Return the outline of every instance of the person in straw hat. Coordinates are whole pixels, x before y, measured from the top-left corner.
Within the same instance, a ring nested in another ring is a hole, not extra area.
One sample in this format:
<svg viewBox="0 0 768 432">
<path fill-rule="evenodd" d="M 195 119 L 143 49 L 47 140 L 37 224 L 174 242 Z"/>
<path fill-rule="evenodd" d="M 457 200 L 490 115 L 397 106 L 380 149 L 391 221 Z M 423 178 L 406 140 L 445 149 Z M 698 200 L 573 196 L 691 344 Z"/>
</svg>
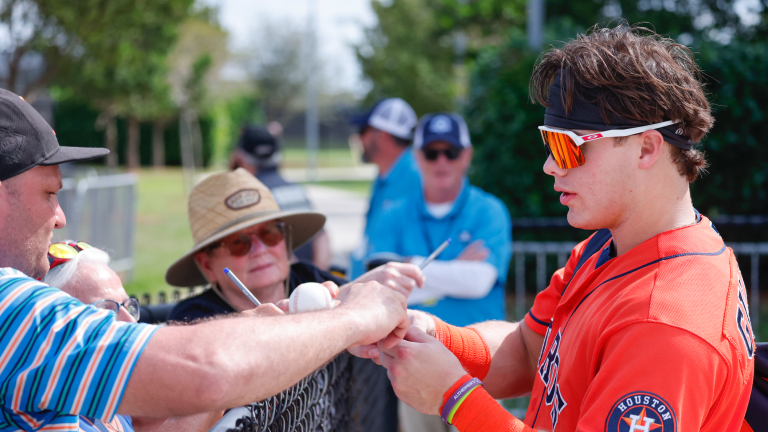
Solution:
<svg viewBox="0 0 768 432">
<path fill-rule="evenodd" d="M 210 284 L 210 289 L 179 303 L 167 318 L 172 321 L 191 321 L 202 318 L 253 309 L 253 304 L 224 273 L 224 268 L 229 268 L 262 304 L 273 303 L 285 307 L 288 293 L 301 283 L 330 281 L 343 287 L 347 282 L 306 262 L 291 263 L 292 251 L 313 237 L 325 224 L 325 216 L 312 210 L 282 211 L 268 188 L 246 170 L 239 168 L 234 171 L 212 175 L 197 185 L 191 192 L 188 207 L 190 224 L 194 242 L 192 249 L 168 268 L 165 280 L 171 285 L 185 287 Z M 411 264 L 391 263 L 363 275 L 352 283 L 376 281 L 407 296 L 415 286 L 423 286 L 424 278 L 419 268 Z"/>
<path fill-rule="evenodd" d="M 0 90 L 0 128 L 7 132 L 0 142 L 0 318 L 5 330 L 0 340 L 8 367 L 0 367 L 0 381 L 11 384 L 0 401 L 5 430 L 51 430 L 77 432 L 80 414 L 110 423 L 116 414 L 150 417 L 182 416 L 227 409 L 258 401 L 285 390 L 347 348 L 383 341 L 389 348 L 402 339 L 411 323 L 406 312 L 406 297 L 374 281 L 342 288 L 336 299 L 341 303 L 333 309 L 285 316 L 256 316 L 258 311 L 275 307 L 270 304 L 234 317 L 188 326 L 163 326 L 117 321 L 116 314 L 85 304 L 38 280 L 50 269 L 49 255 L 53 230 L 66 227 L 66 218 L 56 197 L 62 186 L 60 163 L 90 159 L 107 154 L 109 150 L 60 147 L 52 129 L 30 105 L 11 92 Z"/>
</svg>

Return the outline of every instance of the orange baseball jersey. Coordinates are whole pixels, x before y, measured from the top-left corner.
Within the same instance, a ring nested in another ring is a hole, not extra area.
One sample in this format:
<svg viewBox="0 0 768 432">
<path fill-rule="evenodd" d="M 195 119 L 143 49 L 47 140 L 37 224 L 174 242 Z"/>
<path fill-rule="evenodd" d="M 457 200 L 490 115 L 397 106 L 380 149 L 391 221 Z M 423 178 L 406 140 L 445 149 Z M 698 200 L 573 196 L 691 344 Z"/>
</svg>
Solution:
<svg viewBox="0 0 768 432">
<path fill-rule="evenodd" d="M 738 431 L 742 424 L 752 384 L 754 344 L 743 281 L 732 250 L 727 247 L 709 220 L 702 216 L 697 224 L 662 233 L 618 257 L 613 257 L 610 239 L 573 274 L 587 241 L 576 246 L 566 266 L 555 273 L 548 288 L 538 294 L 526 320 L 528 327 L 545 336 L 525 423 L 535 430 L 554 431 L 665 432 L 712 431 Z"/>
</svg>

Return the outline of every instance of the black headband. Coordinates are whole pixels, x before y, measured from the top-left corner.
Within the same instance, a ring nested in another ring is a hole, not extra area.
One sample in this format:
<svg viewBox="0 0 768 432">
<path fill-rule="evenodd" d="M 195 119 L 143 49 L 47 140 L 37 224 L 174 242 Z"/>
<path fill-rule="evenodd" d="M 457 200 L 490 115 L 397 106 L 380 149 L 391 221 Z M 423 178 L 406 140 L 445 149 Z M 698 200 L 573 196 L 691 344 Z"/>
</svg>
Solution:
<svg viewBox="0 0 768 432">
<path fill-rule="evenodd" d="M 558 74 L 550 88 L 547 100 L 548 107 L 545 112 L 544 125 L 568 129 L 581 129 L 603 131 L 613 129 L 619 129 L 630 128 L 647 125 L 647 123 L 630 120 L 620 116 L 612 112 L 608 112 L 609 122 L 607 123 L 601 114 L 600 109 L 596 102 L 599 98 L 600 92 L 605 91 L 598 88 L 581 88 L 582 98 L 574 91 L 572 109 L 568 113 L 564 102 L 566 92 L 561 86 L 561 75 Z M 682 135 L 682 130 L 676 123 L 662 128 L 657 129 L 664 137 L 666 141 L 675 146 L 684 150 L 692 149 L 693 143 L 687 136 Z"/>
</svg>

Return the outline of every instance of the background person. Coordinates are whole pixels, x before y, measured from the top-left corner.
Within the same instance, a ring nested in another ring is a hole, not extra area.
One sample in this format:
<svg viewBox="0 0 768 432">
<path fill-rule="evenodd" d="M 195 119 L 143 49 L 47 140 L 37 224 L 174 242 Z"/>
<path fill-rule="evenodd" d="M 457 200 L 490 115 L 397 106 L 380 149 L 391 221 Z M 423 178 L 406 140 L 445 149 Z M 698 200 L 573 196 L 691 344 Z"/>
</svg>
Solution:
<svg viewBox="0 0 768 432">
<path fill-rule="evenodd" d="M 130 298 L 125 291 L 120 278 L 109 266 L 110 256 L 104 251 L 95 248 L 81 249 L 73 258 L 62 261 L 48 272 L 42 281 L 51 286 L 57 287 L 83 303 L 115 312 L 119 321 L 137 323 L 139 318 L 139 302 L 134 298 Z M 100 423 L 109 429 L 120 430 L 126 432 L 136 431 L 141 432 L 155 431 L 160 432 L 180 432 L 207 431 L 222 417 L 222 411 L 180 417 L 164 418 L 134 417 L 118 415 L 107 425 L 100 419 L 80 417 L 80 430 L 84 432 L 101 432 Z M 62 242 L 71 244 L 78 249 L 79 242 Z"/>
<path fill-rule="evenodd" d="M 5 430 L 41 430 L 78 431 L 80 415 L 110 423 L 116 413 L 150 417 L 183 416 L 241 406 L 285 390 L 347 348 L 387 338 L 390 344 L 401 339 L 410 323 L 405 310 L 405 296 L 374 282 L 346 287 L 338 293 L 339 306 L 330 310 L 284 316 L 242 317 L 208 322 L 193 326 L 155 326 L 117 321 L 115 314 L 82 303 L 59 290 L 37 281 L 50 269 L 47 254 L 53 229 L 65 227 L 66 221 L 56 196 L 63 186 L 59 163 L 91 159 L 109 153 L 104 149 L 59 147 L 53 130 L 30 105 L 11 92 L 0 90 L 0 130 L 5 131 L 0 144 L 0 320 L 7 330 L 0 335 L 4 357 L 0 361 L 4 365 L 12 358 L 15 366 L 0 368 L 0 382 L 15 384 L 5 389 L 7 397 L 0 402 Z"/>
<path fill-rule="evenodd" d="M 312 210 L 312 206 L 302 186 L 285 180 L 279 173 L 281 157 L 279 138 L 282 133 L 282 128 L 278 122 L 271 122 L 266 129 L 255 125 L 245 126 L 234 150 L 231 161 L 231 169 L 243 168 L 255 176 L 271 191 L 274 199 L 280 208 L 287 211 L 300 210 Z M 314 263 L 319 269 L 328 270 L 331 264 L 332 255 L 330 247 L 330 240 L 325 230 L 321 229 L 313 238 L 293 251 L 294 255 L 300 260 Z"/>
<path fill-rule="evenodd" d="M 422 187 L 408 194 L 382 215 L 380 232 L 373 234 L 369 241 L 374 252 L 389 252 L 409 257 L 411 262 L 417 265 L 449 237 L 453 241 L 437 259 L 424 269 L 425 285 L 421 290 L 414 290 L 408 298 L 409 308 L 428 312 L 453 325 L 463 326 L 484 321 L 505 319 L 505 304 L 504 287 L 511 254 L 511 221 L 505 206 L 499 199 L 469 184 L 466 173 L 471 163 L 473 152 L 466 124 L 460 115 L 449 113 L 425 115 L 417 128 L 414 141 L 414 149 L 422 175 Z M 434 415 L 426 416 L 401 403 L 399 410 L 403 430 L 407 432 L 442 430 L 448 429 L 442 420 Z"/>
<path fill-rule="evenodd" d="M 411 191 L 420 182 L 418 168 L 410 150 L 414 129 L 418 121 L 416 114 L 409 104 L 399 98 L 391 98 L 380 101 L 365 113 L 353 118 L 350 122 L 358 128 L 363 150 L 363 162 L 376 164 L 379 172 L 373 182 L 363 239 L 358 248 L 352 253 L 350 279 L 357 277 L 365 272 L 364 259 L 371 251 L 367 240 L 380 232 L 379 223 L 382 213 L 391 207 L 395 201 Z"/>
<path fill-rule="evenodd" d="M 306 210 L 283 211 L 277 204 L 268 188 L 242 168 L 234 171 L 210 176 L 194 187 L 189 199 L 189 218 L 194 240 L 194 247 L 167 269 L 166 281 L 173 286 L 196 286 L 210 284 L 211 288 L 198 295 L 180 302 L 169 315 L 169 320 L 186 321 L 253 309 L 253 305 L 222 270 L 227 267 L 239 278 L 260 302 L 276 304 L 285 299 L 294 288 L 302 283 L 330 281 L 344 286 L 347 282 L 306 262 L 290 263 L 290 251 L 314 236 L 323 226 L 325 218 L 322 214 Z M 406 295 L 423 283 L 423 276 L 416 266 L 408 264 L 393 264 L 362 276 L 356 282 L 376 280 Z"/>
<path fill-rule="evenodd" d="M 549 155 L 543 166 L 568 209 L 568 221 L 574 227 L 599 231 L 575 247 L 565 267 L 554 273 L 549 287 L 537 295 L 533 308 L 521 323 L 488 322 L 461 329 L 435 320 L 420 323 L 441 342 L 413 326 L 398 347 L 381 347 L 379 360 L 388 368 L 397 395 L 420 412 L 443 413 L 461 432 L 488 431 L 579 430 L 740 431 L 752 388 L 755 347 L 744 285 L 735 257 L 709 221 L 692 206 L 690 185 L 708 164 L 696 146 L 715 122 L 690 50 L 647 29 L 623 26 L 595 29 L 541 55 L 531 77 L 531 98 L 547 107 L 541 132 Z M 525 420 L 517 419 L 492 399 L 532 395 Z M 453 405 L 459 394 L 467 396 L 459 405 Z"/>
</svg>

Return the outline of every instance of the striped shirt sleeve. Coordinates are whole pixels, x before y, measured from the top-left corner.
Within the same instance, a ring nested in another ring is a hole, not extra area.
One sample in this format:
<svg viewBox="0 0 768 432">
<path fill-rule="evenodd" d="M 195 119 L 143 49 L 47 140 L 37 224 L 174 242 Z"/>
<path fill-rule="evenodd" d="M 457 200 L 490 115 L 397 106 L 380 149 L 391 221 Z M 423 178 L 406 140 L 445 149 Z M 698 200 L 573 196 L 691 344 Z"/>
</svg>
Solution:
<svg viewBox="0 0 768 432">
<path fill-rule="evenodd" d="M 30 278 L 14 269 L 0 269 L 0 347 L 0 393 L 2 400 L 2 418 L 0 422 L 0 431 L 12 428 L 30 430 L 77 423 L 76 414 L 109 421 L 116 412 L 128 381 L 137 360 L 156 328 L 151 325 L 119 322 L 113 312 L 85 305 L 61 291 Z"/>
</svg>

